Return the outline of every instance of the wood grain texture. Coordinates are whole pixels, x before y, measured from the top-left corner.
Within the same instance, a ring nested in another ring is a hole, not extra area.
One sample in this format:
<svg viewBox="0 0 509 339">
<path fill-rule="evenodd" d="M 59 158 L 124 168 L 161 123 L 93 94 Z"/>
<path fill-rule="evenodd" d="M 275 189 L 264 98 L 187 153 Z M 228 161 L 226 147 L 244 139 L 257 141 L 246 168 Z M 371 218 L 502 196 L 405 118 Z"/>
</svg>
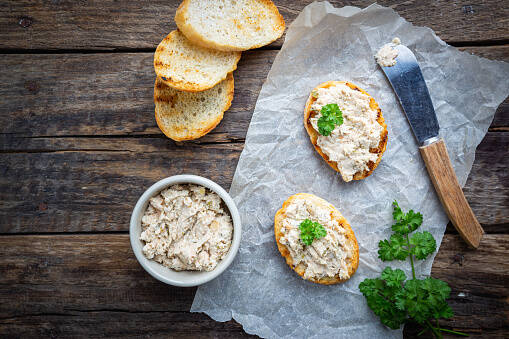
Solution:
<svg viewBox="0 0 509 339">
<path fill-rule="evenodd" d="M 5 102 L 0 107 L 0 152 L 0 162 L 2 190 L 0 194 L 5 203 L 0 205 L 0 232 L 34 232 L 111 231 L 126 230 L 132 204 L 145 187 L 164 176 L 187 172 L 208 176 L 228 188 L 242 145 L 238 144 L 214 146 L 210 143 L 243 141 L 259 91 L 277 51 L 251 51 L 244 54 L 235 75 L 236 89 L 233 104 L 220 125 L 210 134 L 194 143 L 176 144 L 166 139 L 156 126 L 153 114 L 152 92 L 153 80 L 152 53 L 35 55 L 4 55 L 0 63 L 10 70 L 0 74 L 0 96 Z M 464 190 L 475 212 L 483 224 L 502 224 L 509 219 L 507 208 L 509 184 L 507 173 L 508 146 L 506 134 L 489 134 L 480 146 L 471 176 Z M 469 51 L 491 57 L 509 56 L 509 47 L 503 46 L 499 48 L 470 47 Z M 509 105 L 502 105 L 494 120 L 508 127 Z M 113 214 L 111 201 L 115 201 Z"/>
<path fill-rule="evenodd" d="M 509 238 L 504 235 L 492 235 L 486 234 L 477 250 L 471 249 L 462 241 L 459 235 L 452 235 L 445 237 L 438 254 L 433 264 L 432 275 L 436 278 L 442 279 L 448 282 L 452 289 L 450 302 L 456 314 L 455 318 L 444 322 L 448 326 L 479 331 L 481 327 L 486 329 L 509 328 L 509 319 L 506 314 L 509 310 L 508 280 L 509 264 L 507 260 L 501 259 L 506 257 L 509 250 Z M 482 295 L 489 298 L 491 306 L 475 306 L 476 300 Z M 489 321 L 482 324 L 479 318 L 490 317 Z M 458 305 L 463 304 L 463 311 Z"/>
<path fill-rule="evenodd" d="M 492 46 L 466 47 L 458 47 L 459 50 L 467 53 L 494 60 L 509 61 L 509 44 L 504 44 L 506 45 Z"/>
<path fill-rule="evenodd" d="M 20 138 L 12 136 L 4 139 L 0 155 L 0 207 L 0 233 L 37 232 L 127 231 L 133 205 L 146 188 L 163 177 L 183 173 L 196 174 L 208 177 L 228 189 L 231 183 L 237 162 L 243 147 L 243 143 L 176 143 L 164 137 L 98 138 Z M 508 199 L 509 184 L 507 168 L 509 164 L 509 132 L 489 132 L 477 150 L 475 162 L 464 192 L 482 224 L 500 224 L 509 221 Z"/>
<path fill-rule="evenodd" d="M 162 134 L 157 127 L 154 116 L 153 89 L 155 74 L 153 70 L 153 53 L 106 53 L 104 54 L 67 54 L 3 55 L 0 63 L 0 85 L 0 97 L 2 101 L 0 108 L 0 138 L 6 134 L 22 136 L 124 135 Z M 223 121 L 209 134 L 199 142 L 217 141 L 222 142 L 239 140 L 244 138 L 260 90 L 278 51 L 249 51 L 244 53 L 234 74 L 235 82 L 235 93 L 231 108 L 226 112 Z M 509 45 L 490 48 L 482 47 L 468 48 L 467 51 L 490 58 L 496 58 L 509 61 Z M 493 126 L 509 126 L 509 99 L 506 100 L 497 112 Z"/>
<path fill-rule="evenodd" d="M 152 99 L 154 74 L 152 65 L 153 51 L 162 38 L 175 27 L 173 16 L 180 0 L 125 1 L 7 0 L 0 3 L 0 53 L 19 53 L 2 55 L 0 63 L 0 233 L 9 233 L 0 237 L 0 338 L 39 337 L 86 338 L 93 337 L 250 338 L 235 321 L 219 324 L 203 314 L 188 313 L 196 289 L 175 288 L 159 283 L 141 269 L 130 249 L 128 235 L 106 232 L 127 230 L 132 206 L 145 188 L 162 177 L 185 172 L 208 176 L 226 188 L 230 185 L 259 91 L 283 40 L 279 40 L 264 49 L 244 53 L 235 74 L 236 89 L 233 105 L 219 126 L 206 137 L 191 143 L 176 143 L 164 137 L 155 124 Z M 433 267 L 432 275 L 448 282 L 452 286 L 451 304 L 457 316 L 441 325 L 469 332 L 472 338 L 506 338 L 509 331 L 509 304 L 507 255 L 509 248 L 509 98 L 497 110 L 489 132 L 478 148 L 474 165 L 464 190 L 473 210 L 487 231 L 477 252 L 469 249 L 452 227 L 448 228 Z M 509 61 L 509 2 L 494 0 L 453 1 L 381 0 L 379 4 L 391 7 L 412 23 L 430 27 L 443 39 L 469 52 L 489 58 Z M 275 0 L 288 25 L 311 0 Z M 373 0 L 346 1 L 331 0 L 337 8 L 345 5 L 368 6 Z M 74 235 L 12 235 L 12 233 L 81 232 Z M 419 329 L 409 325 L 405 327 L 405 338 L 415 338 Z"/>
<path fill-rule="evenodd" d="M 71 337 L 111 336 L 116 337 L 133 337 L 145 334 L 158 337 L 174 333 L 179 336 L 190 337 L 210 334 L 215 336 L 228 335 L 235 337 L 242 335 L 241 327 L 233 322 L 215 323 L 205 315 L 184 313 L 189 310 L 195 288 L 175 288 L 159 282 L 148 275 L 137 262 L 132 252 L 127 234 L 97 234 L 93 235 L 28 236 L 0 236 L 0 323 L 0 333 L 9 336 L 31 337 L 36 336 Z M 452 290 L 451 304 L 456 316 L 442 325 L 472 332 L 480 337 L 487 333 L 500 336 L 509 325 L 506 314 L 509 310 L 509 287 L 506 283 L 509 278 L 509 263 L 504 259 L 509 247 L 509 235 L 491 235 L 487 234 L 478 251 L 469 250 L 457 235 L 446 235 L 439 253 L 434 262 L 432 275 L 450 283 Z"/>
<path fill-rule="evenodd" d="M 178 174 L 195 174 L 208 177 L 228 190 L 243 144 L 238 143 L 216 144 L 197 144 L 187 143 L 179 145 L 163 136 L 162 138 L 137 138 L 107 139 L 93 138 L 35 139 L 39 146 L 33 151 L 0 154 L 0 215 L 5 216 L 0 222 L 0 232 L 55 232 L 124 231 L 128 229 L 130 215 L 135 202 L 150 185 L 165 177 Z"/>
<path fill-rule="evenodd" d="M 177 27 L 173 19 L 180 0 L 157 0 L 141 2 L 137 0 L 121 1 L 110 0 L 102 1 L 77 1 L 69 0 L 49 1 L 5 0 L 0 7 L 0 49 L 132 49 L 147 48 L 154 49 L 164 36 Z M 502 41 L 507 38 L 509 27 L 509 2 L 496 0 L 473 0 L 467 3 L 459 0 L 411 0 L 402 2 L 394 0 L 379 0 L 380 5 L 391 7 L 407 20 L 417 25 L 431 27 L 444 41 L 467 42 L 479 40 Z M 275 2 L 288 26 L 298 14 L 312 0 L 280 0 Z M 365 7 L 374 2 L 370 0 L 329 0 L 336 8 L 348 5 Z M 284 38 L 273 43 L 271 47 L 280 47 Z"/>
<path fill-rule="evenodd" d="M 463 191 L 473 210 L 479 221 L 485 226 L 485 224 L 492 224 L 509 225 L 509 213 L 507 207 L 509 204 L 509 171 L 507 170 L 509 166 L 505 159 L 509 159 L 509 134 L 506 132 L 490 132 L 481 143 L 478 147 L 475 160 L 470 174 Z M 506 212 L 501 211 L 505 205 Z M 483 162 L 481 158 L 487 159 Z"/>
<path fill-rule="evenodd" d="M 232 320 L 224 323 L 215 321 L 204 314 L 200 313 L 158 311 L 150 312 L 96 311 L 73 311 L 62 314 L 42 314 L 38 315 L 28 314 L 24 316 L 0 320 L 0 331 L 4 339 L 11 338 L 134 338 L 177 338 L 181 339 L 240 338 L 257 338 L 259 337 L 246 334 L 241 325 Z"/>
<path fill-rule="evenodd" d="M 472 247 L 477 248 L 479 245 L 484 232 L 468 203 L 459 184 L 444 141 L 441 139 L 429 145 L 418 147 L 438 196 L 450 220 L 456 228 L 463 239 Z"/>
<path fill-rule="evenodd" d="M 4 55 L 0 61 L 0 68 L 10 71 L 0 73 L 0 96 L 5 104 L 0 106 L 0 134 L 11 134 L 37 136 L 77 135 L 101 135 L 162 134 L 156 124 L 154 116 L 153 90 L 155 75 L 153 68 L 153 53 L 119 53 L 113 54 L 18 55 Z M 234 74 L 235 82 L 235 91 L 232 106 L 226 113 L 220 125 L 213 131 L 213 135 L 199 140 L 204 141 L 228 141 L 244 138 L 259 92 L 277 52 L 273 51 L 245 52 Z"/>
</svg>

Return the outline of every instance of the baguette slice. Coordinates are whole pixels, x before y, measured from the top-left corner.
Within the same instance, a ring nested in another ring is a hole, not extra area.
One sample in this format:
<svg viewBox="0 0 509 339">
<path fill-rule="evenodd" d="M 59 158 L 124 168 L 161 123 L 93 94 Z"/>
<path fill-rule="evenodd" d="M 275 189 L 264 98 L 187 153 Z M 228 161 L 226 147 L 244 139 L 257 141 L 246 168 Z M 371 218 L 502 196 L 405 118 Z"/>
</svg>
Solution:
<svg viewBox="0 0 509 339">
<path fill-rule="evenodd" d="M 281 254 L 285 259 L 288 266 L 294 270 L 297 274 L 303 278 L 307 266 L 302 262 L 295 266 L 293 264 L 293 260 L 287 247 L 279 241 L 283 236 L 282 227 L 287 207 L 295 201 L 303 199 L 310 203 L 330 209 L 331 217 L 337 221 L 339 226 L 344 228 L 346 232 L 346 237 L 349 242 L 350 240 L 353 251 L 352 255 L 347 264 L 349 279 L 341 279 L 338 274 L 334 277 L 325 277 L 318 279 L 312 277 L 306 280 L 308 280 L 315 283 L 327 285 L 342 283 L 350 279 L 358 268 L 359 260 L 359 250 L 357 240 L 351 227 L 346 220 L 334 206 L 323 199 L 311 194 L 303 193 L 299 193 L 289 197 L 283 204 L 282 208 L 278 210 L 275 216 L 274 224 L 275 236 L 278 249 Z"/>
<path fill-rule="evenodd" d="M 318 88 L 328 88 L 342 83 L 354 90 L 356 90 L 366 95 L 370 96 L 370 107 L 378 112 L 377 117 L 377 122 L 383 127 L 380 142 L 377 148 L 370 149 L 370 153 L 374 153 L 378 154 L 377 162 L 367 162 L 368 170 L 360 171 L 354 174 L 353 180 L 361 180 L 371 175 L 380 162 L 383 154 L 386 149 L 388 132 L 386 124 L 380 108 L 374 99 L 365 91 L 354 84 L 344 81 L 328 81 L 317 86 L 311 93 Z M 304 125 L 306 130 L 315 149 L 322 157 L 335 171 L 340 172 L 337 163 L 329 160 L 328 156 L 324 154 L 317 142 L 319 134 L 313 127 L 310 122 L 310 120 L 314 115 L 311 108 L 316 99 L 310 94 L 305 106 L 304 117 Z"/>
<path fill-rule="evenodd" d="M 200 92 L 190 92 L 180 91 L 168 86 L 159 78 L 156 79 L 154 92 L 155 112 L 156 121 L 159 127 L 164 134 L 175 141 L 179 141 L 196 139 L 206 134 L 218 125 L 222 119 L 225 111 L 230 107 L 234 91 L 234 81 L 233 76 L 230 72 L 226 79 L 214 87 L 208 90 Z"/>
<path fill-rule="evenodd" d="M 176 30 L 168 34 L 157 47 L 154 57 L 154 66 L 156 74 L 167 85 L 179 90 L 195 92 L 210 89 L 226 78 L 228 74 L 237 68 L 237 64 L 241 56 L 241 52 L 224 52 L 201 47 L 193 44 L 181 33 Z"/>
<path fill-rule="evenodd" d="M 205 47 L 225 51 L 242 51 L 267 45 L 282 36 L 285 28 L 285 23 L 276 6 L 269 0 L 184 0 L 179 7 L 175 16 L 175 21 L 180 31 L 195 44 Z"/>
</svg>

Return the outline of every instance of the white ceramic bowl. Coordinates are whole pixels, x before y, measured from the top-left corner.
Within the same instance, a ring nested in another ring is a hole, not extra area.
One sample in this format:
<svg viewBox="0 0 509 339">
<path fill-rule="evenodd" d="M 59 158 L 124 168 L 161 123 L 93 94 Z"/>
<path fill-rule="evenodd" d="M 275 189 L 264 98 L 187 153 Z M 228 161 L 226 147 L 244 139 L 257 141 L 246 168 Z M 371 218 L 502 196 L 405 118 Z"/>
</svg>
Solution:
<svg viewBox="0 0 509 339">
<path fill-rule="evenodd" d="M 216 183 L 203 177 L 192 175 L 177 175 L 160 180 L 147 189 L 139 199 L 134 208 L 130 222 L 130 240 L 133 251 L 137 259 L 143 268 L 153 277 L 163 282 L 171 285 L 185 287 L 196 286 L 207 282 L 217 277 L 230 265 L 237 253 L 240 244 L 241 236 L 241 224 L 238 210 L 233 200 L 227 192 Z M 153 260 L 147 259 L 144 255 L 142 251 L 144 245 L 140 238 L 141 230 L 141 219 L 148 205 L 149 199 L 156 195 L 164 189 L 175 184 L 195 184 L 203 186 L 218 194 L 225 203 L 231 215 L 234 229 L 232 243 L 228 253 L 218 264 L 214 270 L 210 271 L 175 271 L 164 266 Z"/>
</svg>

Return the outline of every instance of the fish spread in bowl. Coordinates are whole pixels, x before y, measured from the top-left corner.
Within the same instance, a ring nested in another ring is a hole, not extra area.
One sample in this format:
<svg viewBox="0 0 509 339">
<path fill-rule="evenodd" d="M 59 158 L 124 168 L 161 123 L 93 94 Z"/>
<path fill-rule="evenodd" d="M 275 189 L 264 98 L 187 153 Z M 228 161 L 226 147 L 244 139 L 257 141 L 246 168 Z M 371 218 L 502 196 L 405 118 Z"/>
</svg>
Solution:
<svg viewBox="0 0 509 339">
<path fill-rule="evenodd" d="M 219 195 L 200 185 L 188 184 L 176 184 L 165 189 L 155 196 L 149 199 L 149 203 L 141 220 L 142 232 L 139 239 L 144 242 L 143 253 L 148 259 L 154 260 L 167 267 L 177 271 L 187 270 L 204 271 L 212 271 L 228 252 L 232 243 L 233 233 L 233 226 L 231 218 Z"/>
</svg>

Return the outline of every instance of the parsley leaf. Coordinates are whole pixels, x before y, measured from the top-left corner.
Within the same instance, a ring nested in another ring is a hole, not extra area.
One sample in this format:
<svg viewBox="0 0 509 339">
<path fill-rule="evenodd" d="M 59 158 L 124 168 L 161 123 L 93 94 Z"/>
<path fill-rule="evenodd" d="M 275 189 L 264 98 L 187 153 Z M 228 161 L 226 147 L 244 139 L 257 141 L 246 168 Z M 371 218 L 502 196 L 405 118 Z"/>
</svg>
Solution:
<svg viewBox="0 0 509 339">
<path fill-rule="evenodd" d="M 392 227 L 392 230 L 397 233 L 404 235 L 414 231 L 421 225 L 423 221 L 423 217 L 421 213 L 416 213 L 412 210 L 405 214 L 401 209 L 396 201 L 393 202 L 394 209 L 393 213 L 393 217 L 396 222 Z"/>
<path fill-rule="evenodd" d="M 410 245 L 412 245 L 411 252 L 416 258 L 421 260 L 425 259 L 429 255 L 436 251 L 436 242 L 434 238 L 430 232 L 425 231 L 423 232 L 418 232 L 412 235 L 410 239 Z"/>
<path fill-rule="evenodd" d="M 414 259 L 425 259 L 436 250 L 436 241 L 429 231 L 417 232 L 410 236 L 409 234 L 417 229 L 423 222 L 423 215 L 412 210 L 407 213 L 403 212 L 396 201 L 393 201 L 393 216 L 395 223 L 391 226 L 394 233 L 390 238 L 379 242 L 378 256 L 383 261 L 404 260 L 409 256 L 412 270 L 412 278 L 408 280 L 404 272 L 400 269 L 394 270 L 390 267 L 386 267 L 378 278 L 365 280 L 359 284 L 359 290 L 365 296 L 368 306 L 380 319 L 383 324 L 392 329 L 398 329 L 408 321 L 414 321 L 425 327 L 425 331 L 430 329 L 435 337 L 441 337 L 441 331 L 460 335 L 469 336 L 464 333 L 433 326 L 429 319 L 449 318 L 454 315 L 446 300 L 449 298 L 451 289 L 446 282 L 430 277 L 423 279 L 417 279 L 415 274 Z"/>
<path fill-rule="evenodd" d="M 408 315 L 420 324 L 425 324 L 429 318 L 449 318 L 453 315 L 452 311 L 446 301 L 450 294 L 450 287 L 444 282 L 440 280 L 429 277 L 422 280 L 414 279 L 407 281 L 404 288 L 405 292 L 404 297 L 402 298 L 405 309 L 408 311 Z"/>
<path fill-rule="evenodd" d="M 387 286 L 392 287 L 401 287 L 403 282 L 406 280 L 406 276 L 404 272 L 400 269 L 393 270 L 389 267 L 386 267 L 383 271 L 381 275 L 381 278 L 386 282 Z"/>
<path fill-rule="evenodd" d="M 446 283 L 438 279 L 436 279 L 429 277 L 422 281 L 421 288 L 427 294 L 426 298 L 429 303 L 433 305 L 439 306 L 441 302 L 442 302 L 449 298 L 451 289 Z"/>
<path fill-rule="evenodd" d="M 435 313 L 433 315 L 435 319 L 443 318 L 448 319 L 453 317 L 453 312 L 450 306 L 444 301 L 445 302 L 441 303 L 441 307 L 437 309 Z"/>
<path fill-rule="evenodd" d="M 413 210 L 411 210 L 405 215 L 408 224 L 412 227 L 413 227 L 412 231 L 416 229 L 420 226 L 421 226 L 423 221 L 423 217 L 421 213 L 417 212 L 416 214 Z"/>
<path fill-rule="evenodd" d="M 394 302 L 399 289 L 401 289 L 401 285 L 397 286 L 397 282 L 406 279 L 403 272 L 399 270 L 392 271 L 391 267 L 387 267 L 383 272 L 382 279 L 378 278 L 374 279 L 366 279 L 360 283 L 359 288 L 366 298 L 368 306 L 372 309 L 375 314 L 380 317 L 381 322 L 392 329 L 399 329 L 406 319 L 406 314 L 404 310 L 399 309 Z"/>
<path fill-rule="evenodd" d="M 321 108 L 321 112 L 322 116 L 318 119 L 317 126 L 318 124 L 319 133 L 324 136 L 329 136 L 335 128 L 337 126 L 343 124 L 343 120 L 342 111 L 340 110 L 338 105 L 334 103 L 335 104 L 329 104 L 325 105 Z"/>
<path fill-rule="evenodd" d="M 396 200 L 393 203 L 394 208 L 393 211 L 393 219 L 396 221 L 400 221 L 404 216 L 404 214 L 398 204 Z"/>
<path fill-rule="evenodd" d="M 385 286 L 382 280 L 378 278 L 376 279 L 366 279 L 362 282 L 359 285 L 359 290 L 367 297 L 375 296 L 376 295 L 382 291 Z"/>
<path fill-rule="evenodd" d="M 390 241 L 384 240 L 379 242 L 379 252 L 378 250 L 379 258 L 383 261 L 391 261 L 395 259 L 400 260 L 405 260 L 409 254 L 409 252 L 407 249 L 408 244 L 406 240 L 402 235 L 398 234 L 393 234 L 390 239 Z"/>
<path fill-rule="evenodd" d="M 317 226 L 316 226 L 314 231 L 315 233 L 315 239 L 325 237 L 327 233 L 324 227 L 321 225 L 317 223 L 316 222 Z"/>
<path fill-rule="evenodd" d="M 379 316 L 382 323 L 390 328 L 395 329 L 399 329 L 406 319 L 406 312 L 398 309 L 393 302 L 387 300 L 380 296 L 369 298 L 367 300 L 368 306 L 372 309 L 375 314 Z"/>
<path fill-rule="evenodd" d="M 322 225 L 317 222 L 314 222 L 309 219 L 306 219 L 300 223 L 299 228 L 301 232 L 300 237 L 302 241 L 305 245 L 311 245 L 314 239 L 325 237 L 327 233 L 325 229 Z"/>
</svg>

